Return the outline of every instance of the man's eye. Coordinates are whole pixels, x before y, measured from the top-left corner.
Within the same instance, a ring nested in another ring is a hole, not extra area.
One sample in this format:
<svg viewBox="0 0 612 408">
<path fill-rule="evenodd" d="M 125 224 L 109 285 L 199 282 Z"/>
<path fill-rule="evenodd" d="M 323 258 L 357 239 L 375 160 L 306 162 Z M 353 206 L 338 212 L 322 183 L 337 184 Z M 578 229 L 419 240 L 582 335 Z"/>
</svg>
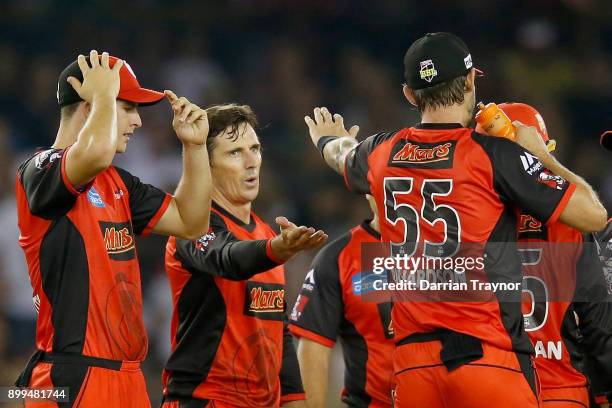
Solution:
<svg viewBox="0 0 612 408">
<path fill-rule="evenodd" d="M 233 150 L 235 151 L 231 151 L 230 154 L 229 152 L 230 156 L 235 157 L 239 156 L 240 152 L 239 150 Z"/>
</svg>

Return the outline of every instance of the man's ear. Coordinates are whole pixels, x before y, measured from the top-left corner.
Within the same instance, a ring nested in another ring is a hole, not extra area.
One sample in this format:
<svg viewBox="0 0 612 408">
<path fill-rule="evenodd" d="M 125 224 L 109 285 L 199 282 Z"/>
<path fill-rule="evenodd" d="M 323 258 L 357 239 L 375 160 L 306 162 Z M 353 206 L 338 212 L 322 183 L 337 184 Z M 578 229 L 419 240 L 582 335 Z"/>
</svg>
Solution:
<svg viewBox="0 0 612 408">
<path fill-rule="evenodd" d="M 471 69 L 466 78 L 465 89 L 465 93 L 469 93 L 473 91 L 475 86 L 475 79 L 476 73 L 475 69 Z"/>
<path fill-rule="evenodd" d="M 416 107 L 417 105 L 413 90 L 410 88 L 405 84 L 403 86 L 403 92 L 405 97 L 411 105 L 415 106 Z"/>
</svg>

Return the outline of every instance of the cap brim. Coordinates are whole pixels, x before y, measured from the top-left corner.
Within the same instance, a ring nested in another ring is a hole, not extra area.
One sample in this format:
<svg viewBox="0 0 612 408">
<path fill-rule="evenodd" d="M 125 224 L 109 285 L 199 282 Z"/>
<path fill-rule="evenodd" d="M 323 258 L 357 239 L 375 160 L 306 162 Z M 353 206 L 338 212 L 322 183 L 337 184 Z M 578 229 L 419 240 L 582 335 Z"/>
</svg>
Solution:
<svg viewBox="0 0 612 408">
<path fill-rule="evenodd" d="M 120 92 L 117 98 L 131 102 L 137 103 L 140 105 L 145 106 L 152 105 L 159 102 L 165 97 L 164 93 L 144 88 L 137 88 L 129 90 Z"/>
<path fill-rule="evenodd" d="M 481 77 L 485 76 L 485 73 L 481 70 L 477 68 L 474 67 L 474 71 L 475 71 L 477 77 Z"/>
<path fill-rule="evenodd" d="M 600 140 L 601 146 L 608 150 L 612 150 L 612 131 L 606 131 L 601 135 Z"/>
</svg>

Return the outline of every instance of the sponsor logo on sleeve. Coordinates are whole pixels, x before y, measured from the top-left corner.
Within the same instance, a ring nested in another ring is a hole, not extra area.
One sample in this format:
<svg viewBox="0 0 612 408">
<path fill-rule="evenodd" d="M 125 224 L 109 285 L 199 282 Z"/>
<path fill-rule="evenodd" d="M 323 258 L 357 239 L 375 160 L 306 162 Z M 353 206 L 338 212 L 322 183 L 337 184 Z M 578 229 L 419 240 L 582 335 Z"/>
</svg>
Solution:
<svg viewBox="0 0 612 408">
<path fill-rule="evenodd" d="M 50 149 L 39 153 L 35 158 L 35 167 L 39 169 L 46 169 L 50 167 L 54 161 L 62 157 L 61 153 L 60 153 L 54 149 Z"/>
<path fill-rule="evenodd" d="M 371 272 L 364 272 L 353 275 L 352 280 L 352 287 L 354 295 L 358 296 L 363 295 L 376 290 L 374 287 L 375 281 L 380 281 L 380 285 L 387 282 L 387 275 L 383 273 L 384 274 L 378 274 Z"/>
<path fill-rule="evenodd" d="M 543 166 L 539 161 L 537 157 L 527 152 L 525 152 L 519 156 L 524 170 L 530 175 L 534 175 L 535 173 L 543 168 Z"/>
<path fill-rule="evenodd" d="M 302 288 L 303 291 L 311 292 L 314 290 L 315 286 L 314 273 L 314 269 L 311 269 L 307 274 L 303 283 Z"/>
<path fill-rule="evenodd" d="M 124 222 L 120 223 L 99 221 L 99 222 L 106 250 L 111 259 L 119 261 L 127 261 L 135 258 L 135 247 L 134 236 L 130 222 Z"/>
<path fill-rule="evenodd" d="M 245 298 L 244 311 L 244 315 L 255 317 L 264 320 L 278 320 L 282 322 L 285 308 L 284 295 L 285 297 L 284 285 L 272 283 L 265 283 L 253 281 L 247 281 Z"/>
<path fill-rule="evenodd" d="M 566 182 L 566 180 L 560 176 L 557 176 L 545 168 L 538 176 L 538 182 L 556 190 L 562 190 Z"/>
<path fill-rule="evenodd" d="M 206 252 L 206 251 L 211 243 L 216 239 L 216 237 L 215 233 L 211 231 L 198 239 L 195 244 L 196 249 L 200 250 L 202 252 Z"/>
<path fill-rule="evenodd" d="M 389 158 L 388 167 L 418 168 L 439 169 L 452 168 L 456 143 L 454 140 L 436 143 L 430 143 L 418 142 L 405 139 L 400 139 L 393 147 Z"/>
<path fill-rule="evenodd" d="M 302 294 L 300 294 L 296 300 L 291 314 L 290 319 L 294 321 L 298 321 L 309 300 L 309 296 Z"/>
<path fill-rule="evenodd" d="M 94 187 L 93 186 L 88 190 L 87 194 L 87 198 L 91 204 L 95 207 L 100 208 L 104 208 L 105 204 L 102 199 L 100 195 Z"/>
</svg>

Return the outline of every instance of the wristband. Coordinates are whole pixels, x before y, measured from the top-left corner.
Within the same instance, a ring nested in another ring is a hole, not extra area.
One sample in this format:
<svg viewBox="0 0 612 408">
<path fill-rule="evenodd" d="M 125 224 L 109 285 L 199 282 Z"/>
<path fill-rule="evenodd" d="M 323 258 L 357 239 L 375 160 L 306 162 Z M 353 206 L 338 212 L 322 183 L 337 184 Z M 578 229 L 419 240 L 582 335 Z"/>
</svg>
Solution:
<svg viewBox="0 0 612 408">
<path fill-rule="evenodd" d="M 316 148 L 320 151 L 322 157 L 324 158 L 323 151 L 326 144 L 338 138 L 339 137 L 333 136 L 323 136 L 318 140 Z"/>
</svg>

